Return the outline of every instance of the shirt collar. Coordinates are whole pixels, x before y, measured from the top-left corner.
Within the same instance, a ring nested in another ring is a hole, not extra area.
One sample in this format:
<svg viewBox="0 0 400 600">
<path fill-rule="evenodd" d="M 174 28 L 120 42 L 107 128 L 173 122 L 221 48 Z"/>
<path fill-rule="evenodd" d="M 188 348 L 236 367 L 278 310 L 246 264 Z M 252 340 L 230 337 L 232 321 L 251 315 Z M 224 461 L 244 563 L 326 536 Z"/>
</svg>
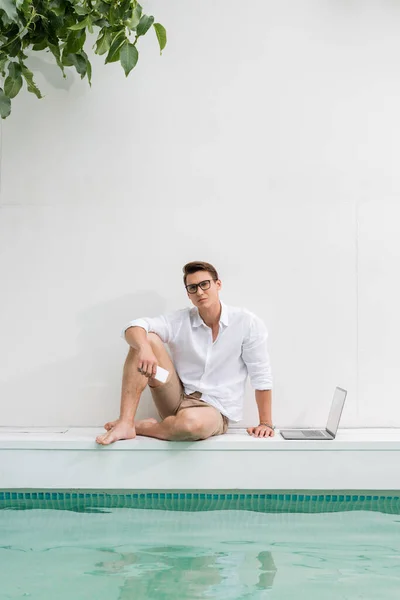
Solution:
<svg viewBox="0 0 400 600">
<path fill-rule="evenodd" d="M 193 307 L 192 312 L 192 326 L 197 327 L 205 324 L 199 313 L 198 307 Z M 223 325 L 227 326 L 229 325 L 228 310 L 228 306 L 221 301 L 221 310 L 220 321 Z"/>
</svg>

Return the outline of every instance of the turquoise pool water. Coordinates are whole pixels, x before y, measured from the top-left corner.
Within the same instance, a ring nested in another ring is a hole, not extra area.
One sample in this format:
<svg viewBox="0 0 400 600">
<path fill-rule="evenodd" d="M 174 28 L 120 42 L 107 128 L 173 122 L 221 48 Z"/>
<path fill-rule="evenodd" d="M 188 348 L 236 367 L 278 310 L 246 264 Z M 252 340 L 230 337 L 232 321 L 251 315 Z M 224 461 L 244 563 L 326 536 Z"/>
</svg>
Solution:
<svg viewBox="0 0 400 600">
<path fill-rule="evenodd" d="M 186 600 L 205 598 L 238 600 L 242 598 L 291 600 L 396 599 L 400 598 L 400 500 L 398 496 L 339 494 L 179 494 L 175 498 L 173 494 L 72 494 L 44 492 L 0 495 L 0 599 L 28 598 L 40 600 L 82 600 L 102 598 L 109 600 L 173 599 Z"/>
</svg>

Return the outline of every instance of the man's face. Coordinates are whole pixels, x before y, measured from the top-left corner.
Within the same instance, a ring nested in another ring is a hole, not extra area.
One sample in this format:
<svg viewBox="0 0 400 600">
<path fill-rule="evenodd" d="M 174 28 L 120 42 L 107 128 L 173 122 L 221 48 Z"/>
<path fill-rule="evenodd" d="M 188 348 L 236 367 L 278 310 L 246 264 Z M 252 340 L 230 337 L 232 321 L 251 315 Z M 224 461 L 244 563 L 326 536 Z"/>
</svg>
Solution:
<svg viewBox="0 0 400 600">
<path fill-rule="evenodd" d="M 195 284 L 199 284 L 207 280 L 211 280 L 209 288 L 204 290 L 198 285 L 197 290 L 194 294 L 187 291 L 188 296 L 194 305 L 200 309 L 202 307 L 209 307 L 219 302 L 219 291 L 221 288 L 221 280 L 214 281 L 211 274 L 207 271 L 200 271 L 188 275 L 186 279 L 186 287 Z"/>
</svg>

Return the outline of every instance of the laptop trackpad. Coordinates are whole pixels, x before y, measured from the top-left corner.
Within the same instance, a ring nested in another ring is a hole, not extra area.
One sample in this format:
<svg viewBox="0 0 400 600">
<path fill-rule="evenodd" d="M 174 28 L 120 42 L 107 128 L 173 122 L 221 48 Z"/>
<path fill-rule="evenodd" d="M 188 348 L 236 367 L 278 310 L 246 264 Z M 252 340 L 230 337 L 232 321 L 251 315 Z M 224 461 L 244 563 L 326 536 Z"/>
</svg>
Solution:
<svg viewBox="0 0 400 600">
<path fill-rule="evenodd" d="M 293 440 L 300 439 L 298 440 L 305 439 L 309 440 L 318 439 L 330 439 L 330 436 L 325 435 L 321 432 L 313 431 L 308 432 L 304 432 L 297 430 L 281 430 L 280 433 L 284 439 L 295 439 Z"/>
</svg>

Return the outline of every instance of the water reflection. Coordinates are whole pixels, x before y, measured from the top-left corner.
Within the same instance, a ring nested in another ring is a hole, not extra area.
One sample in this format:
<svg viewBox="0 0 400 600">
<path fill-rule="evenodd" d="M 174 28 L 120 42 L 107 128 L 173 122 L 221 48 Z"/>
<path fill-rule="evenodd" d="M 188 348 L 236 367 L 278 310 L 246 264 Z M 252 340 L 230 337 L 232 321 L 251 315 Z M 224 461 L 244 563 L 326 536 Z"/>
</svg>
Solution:
<svg viewBox="0 0 400 600">
<path fill-rule="evenodd" d="M 132 552 L 118 552 L 114 549 L 101 549 L 110 554 L 110 558 L 97 563 L 92 575 L 121 575 L 123 579 L 118 600 L 135 600 L 155 598 L 161 600 L 179 597 L 180 600 L 192 600 L 196 598 L 214 598 L 224 592 L 223 597 L 232 598 L 258 597 L 257 592 L 271 589 L 277 570 L 271 552 L 267 551 L 256 552 L 249 547 L 239 548 L 231 547 L 229 551 L 214 551 L 209 548 L 201 548 L 194 546 L 164 546 L 143 547 Z"/>
<path fill-rule="evenodd" d="M 260 570 L 259 577 L 258 581 L 256 585 L 257 589 L 263 590 L 272 588 L 273 583 L 277 570 L 276 566 L 273 559 L 271 552 L 267 551 L 262 551 L 257 555 L 257 559 L 260 561 L 260 565 L 259 570 Z"/>
</svg>

